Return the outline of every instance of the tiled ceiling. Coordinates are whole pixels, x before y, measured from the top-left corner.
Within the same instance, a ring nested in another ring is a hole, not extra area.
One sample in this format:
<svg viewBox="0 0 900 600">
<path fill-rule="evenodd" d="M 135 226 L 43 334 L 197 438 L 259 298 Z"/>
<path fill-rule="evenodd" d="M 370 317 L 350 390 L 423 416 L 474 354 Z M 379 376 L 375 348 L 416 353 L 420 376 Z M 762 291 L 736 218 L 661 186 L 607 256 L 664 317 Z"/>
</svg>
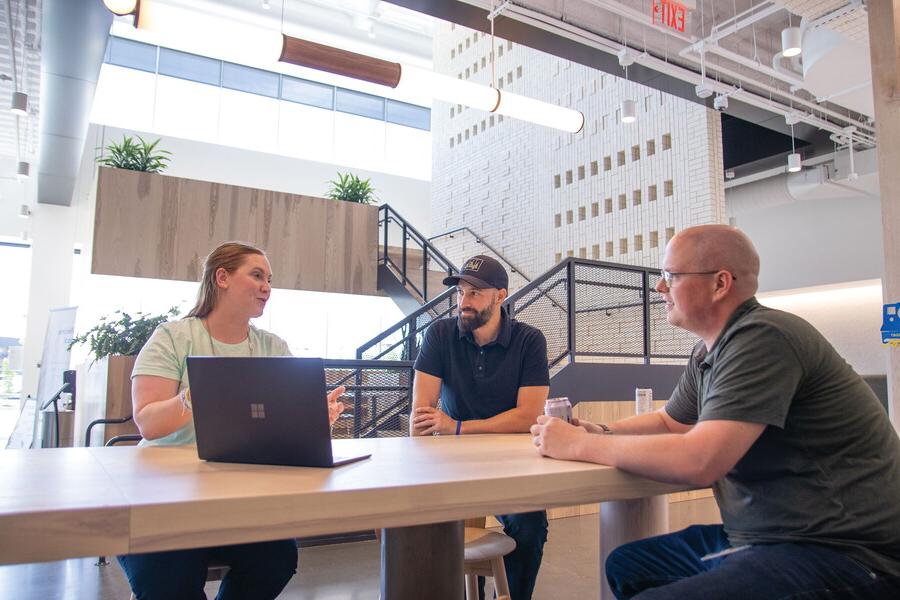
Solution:
<svg viewBox="0 0 900 600">
<path fill-rule="evenodd" d="M 33 160 L 37 152 L 39 114 L 40 64 L 40 29 L 41 0 L 0 0 L 0 68 L 0 143 L 0 159 L 15 159 L 21 152 L 23 160 Z M 29 115 L 19 119 L 8 110 L 16 79 L 18 88 L 29 95 Z M 13 48 L 15 49 L 16 73 L 13 73 Z"/>
</svg>

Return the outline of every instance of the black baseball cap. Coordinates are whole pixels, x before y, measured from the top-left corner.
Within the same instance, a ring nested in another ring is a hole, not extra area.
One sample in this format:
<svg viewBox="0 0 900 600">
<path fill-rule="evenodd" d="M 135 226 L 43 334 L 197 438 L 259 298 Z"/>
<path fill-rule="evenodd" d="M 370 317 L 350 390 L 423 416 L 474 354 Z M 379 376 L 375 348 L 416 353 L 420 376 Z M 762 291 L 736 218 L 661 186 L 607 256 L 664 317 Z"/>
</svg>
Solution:
<svg viewBox="0 0 900 600">
<path fill-rule="evenodd" d="M 508 289 L 508 274 L 502 265 L 494 258 L 484 255 L 477 255 L 466 260 L 459 274 L 447 277 L 443 280 L 443 284 L 448 286 L 457 285 L 460 280 L 465 281 L 480 289 L 487 288 Z"/>
</svg>

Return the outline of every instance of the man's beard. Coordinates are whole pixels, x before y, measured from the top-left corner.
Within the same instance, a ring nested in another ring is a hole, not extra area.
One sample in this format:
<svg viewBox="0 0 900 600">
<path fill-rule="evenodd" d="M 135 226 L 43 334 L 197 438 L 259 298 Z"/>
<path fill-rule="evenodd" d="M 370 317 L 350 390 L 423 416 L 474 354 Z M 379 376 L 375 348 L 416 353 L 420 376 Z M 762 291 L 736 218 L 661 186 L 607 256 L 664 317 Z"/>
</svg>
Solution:
<svg viewBox="0 0 900 600">
<path fill-rule="evenodd" d="M 465 314 L 461 311 L 458 316 L 458 327 L 464 333 L 473 331 L 486 324 L 492 316 L 496 305 L 493 301 L 491 304 L 481 311 Z"/>
</svg>

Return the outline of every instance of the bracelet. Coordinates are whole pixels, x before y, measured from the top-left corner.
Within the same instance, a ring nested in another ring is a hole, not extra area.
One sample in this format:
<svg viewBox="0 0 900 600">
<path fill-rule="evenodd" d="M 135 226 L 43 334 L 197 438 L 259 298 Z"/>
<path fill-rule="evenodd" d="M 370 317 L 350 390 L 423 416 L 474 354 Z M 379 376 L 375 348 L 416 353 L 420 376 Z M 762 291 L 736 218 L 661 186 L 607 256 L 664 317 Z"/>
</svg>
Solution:
<svg viewBox="0 0 900 600">
<path fill-rule="evenodd" d="M 597 423 L 598 427 L 599 427 L 603 430 L 601 434 L 608 435 L 612 435 L 614 432 L 606 425 L 601 423 Z"/>
<path fill-rule="evenodd" d="M 457 420 L 456 430 L 456 434 L 457 436 L 461 434 L 461 420 Z"/>
<path fill-rule="evenodd" d="M 180 399 L 182 406 L 182 415 L 184 415 L 186 411 L 192 411 L 192 407 L 191 396 L 189 386 L 181 390 L 179 394 Z"/>
</svg>

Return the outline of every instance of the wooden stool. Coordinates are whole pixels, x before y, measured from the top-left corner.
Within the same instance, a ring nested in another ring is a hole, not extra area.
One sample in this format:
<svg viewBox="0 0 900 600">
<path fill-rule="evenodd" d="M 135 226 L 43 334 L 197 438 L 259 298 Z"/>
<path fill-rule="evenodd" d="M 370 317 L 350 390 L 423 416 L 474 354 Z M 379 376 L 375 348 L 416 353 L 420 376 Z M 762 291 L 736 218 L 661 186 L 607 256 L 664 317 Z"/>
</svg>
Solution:
<svg viewBox="0 0 900 600">
<path fill-rule="evenodd" d="M 515 549 L 516 545 L 515 540 L 504 534 L 477 527 L 466 527 L 464 531 L 465 541 L 464 569 L 466 584 L 466 600 L 478 600 L 478 576 L 488 576 L 493 577 L 498 600 L 509 597 L 510 593 L 507 580 L 503 557 Z"/>
</svg>

